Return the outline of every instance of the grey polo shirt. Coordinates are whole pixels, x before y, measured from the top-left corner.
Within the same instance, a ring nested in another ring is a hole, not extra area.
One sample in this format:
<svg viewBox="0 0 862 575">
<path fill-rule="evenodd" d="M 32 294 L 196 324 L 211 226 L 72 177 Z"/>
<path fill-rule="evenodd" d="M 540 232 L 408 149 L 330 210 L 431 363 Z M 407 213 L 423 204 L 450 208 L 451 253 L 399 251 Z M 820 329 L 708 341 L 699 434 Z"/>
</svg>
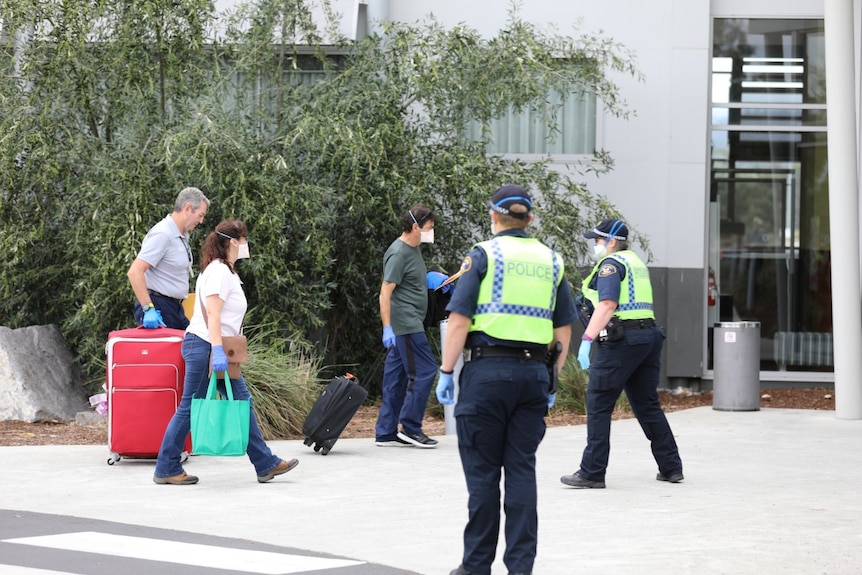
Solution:
<svg viewBox="0 0 862 575">
<path fill-rule="evenodd" d="M 188 234 L 181 234 L 172 217 L 169 215 L 151 228 L 144 239 L 137 257 L 146 262 L 151 266 L 145 273 L 146 284 L 148 289 L 178 300 L 184 300 L 189 294 L 189 282 L 193 258 L 189 243 Z"/>
</svg>

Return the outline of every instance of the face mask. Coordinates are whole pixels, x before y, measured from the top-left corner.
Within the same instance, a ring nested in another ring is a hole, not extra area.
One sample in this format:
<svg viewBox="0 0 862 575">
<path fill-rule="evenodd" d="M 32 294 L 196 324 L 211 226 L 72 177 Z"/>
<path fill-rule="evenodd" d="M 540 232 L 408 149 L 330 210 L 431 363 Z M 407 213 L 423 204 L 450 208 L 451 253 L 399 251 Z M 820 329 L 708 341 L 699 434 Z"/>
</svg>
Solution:
<svg viewBox="0 0 862 575">
<path fill-rule="evenodd" d="M 249 250 L 248 243 L 244 243 L 242 244 L 238 244 L 237 260 L 249 258 Z"/>
<path fill-rule="evenodd" d="M 600 260 L 607 255 L 607 248 L 606 244 L 597 244 L 593 246 L 593 259 L 596 261 Z"/>
<path fill-rule="evenodd" d="M 434 230 L 433 228 L 429 230 L 420 230 L 420 243 L 429 243 L 434 244 Z"/>
<path fill-rule="evenodd" d="M 491 231 L 492 235 L 496 235 L 497 232 L 495 223 L 494 222 L 493 217 L 491 217 Z"/>
</svg>

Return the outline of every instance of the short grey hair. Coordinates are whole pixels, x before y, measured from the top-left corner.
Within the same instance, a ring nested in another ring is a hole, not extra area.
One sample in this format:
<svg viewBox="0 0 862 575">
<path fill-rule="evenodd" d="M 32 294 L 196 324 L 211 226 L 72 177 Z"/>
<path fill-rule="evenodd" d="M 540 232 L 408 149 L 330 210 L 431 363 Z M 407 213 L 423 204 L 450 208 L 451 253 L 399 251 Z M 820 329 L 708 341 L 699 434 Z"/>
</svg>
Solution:
<svg viewBox="0 0 862 575">
<path fill-rule="evenodd" d="M 181 212 L 185 204 L 190 204 L 193 210 L 194 211 L 198 210 L 204 202 L 208 208 L 211 203 L 201 190 L 195 187 L 185 187 L 177 196 L 174 207 L 174 212 Z"/>
</svg>

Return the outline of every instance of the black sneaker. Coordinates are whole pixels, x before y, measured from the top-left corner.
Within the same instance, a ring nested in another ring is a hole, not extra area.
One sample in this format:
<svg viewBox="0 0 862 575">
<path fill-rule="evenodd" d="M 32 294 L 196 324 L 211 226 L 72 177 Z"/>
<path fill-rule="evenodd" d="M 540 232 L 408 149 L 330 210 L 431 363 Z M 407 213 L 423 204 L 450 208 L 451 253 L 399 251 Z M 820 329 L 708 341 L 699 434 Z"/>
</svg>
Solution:
<svg viewBox="0 0 862 575">
<path fill-rule="evenodd" d="M 393 437 L 395 438 L 389 439 L 378 439 L 374 442 L 376 446 L 385 447 L 395 447 L 408 446 L 412 445 L 409 441 L 404 440 L 397 436 Z"/>
<path fill-rule="evenodd" d="M 435 448 L 439 442 L 430 438 L 422 432 L 414 433 L 408 433 L 402 429 L 397 434 L 398 438 L 420 448 Z"/>
<path fill-rule="evenodd" d="M 667 475 L 661 474 L 663 473 L 658 473 L 655 480 L 668 482 L 673 483 L 678 483 L 683 481 L 684 477 L 682 473 L 674 473 Z"/>
<path fill-rule="evenodd" d="M 577 471 L 576 473 L 569 475 L 564 475 L 559 479 L 562 483 L 571 487 L 583 489 L 586 488 L 605 488 L 606 486 L 605 482 L 593 481 L 581 477 Z"/>
</svg>

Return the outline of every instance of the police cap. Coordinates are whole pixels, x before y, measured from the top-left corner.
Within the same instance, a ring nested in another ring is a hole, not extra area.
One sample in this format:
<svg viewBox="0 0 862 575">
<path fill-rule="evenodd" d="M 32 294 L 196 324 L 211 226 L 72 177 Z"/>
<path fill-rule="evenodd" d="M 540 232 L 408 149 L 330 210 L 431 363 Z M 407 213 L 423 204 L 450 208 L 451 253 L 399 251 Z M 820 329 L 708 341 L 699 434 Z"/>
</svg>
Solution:
<svg viewBox="0 0 862 575">
<path fill-rule="evenodd" d="M 627 241 L 629 231 L 627 227 L 621 220 L 615 219 L 605 219 L 592 230 L 583 234 L 583 238 L 590 239 L 602 238 L 607 240 L 614 239 L 621 241 Z"/>
<path fill-rule="evenodd" d="M 496 190 L 489 203 L 487 204 L 489 208 L 503 215 L 510 216 L 519 219 L 523 219 L 527 217 L 532 210 L 532 202 L 528 192 L 521 187 L 513 184 L 506 184 Z M 526 211 L 513 211 L 509 208 L 517 204 L 526 207 Z"/>
</svg>

